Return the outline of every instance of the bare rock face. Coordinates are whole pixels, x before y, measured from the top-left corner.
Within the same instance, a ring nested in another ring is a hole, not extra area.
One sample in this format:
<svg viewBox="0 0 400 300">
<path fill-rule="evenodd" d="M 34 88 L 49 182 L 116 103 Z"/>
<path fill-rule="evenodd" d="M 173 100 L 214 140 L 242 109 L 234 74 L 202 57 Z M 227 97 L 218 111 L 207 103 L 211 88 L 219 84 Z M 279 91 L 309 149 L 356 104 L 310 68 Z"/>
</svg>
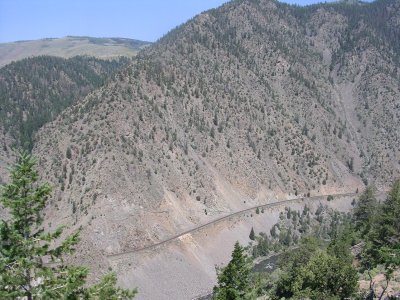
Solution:
<svg viewBox="0 0 400 300">
<path fill-rule="evenodd" d="M 383 188 L 400 175 L 400 109 L 399 36 L 399 2 L 390 0 L 352 6 L 348 4 L 324 4 L 301 8 L 266 0 L 256 1 L 234 1 L 214 10 L 203 13 L 170 33 L 158 42 L 139 54 L 131 64 L 112 78 L 105 86 L 91 93 L 82 101 L 64 111 L 55 121 L 45 126 L 38 134 L 34 152 L 39 158 L 43 179 L 52 182 L 55 188 L 54 197 L 46 212 L 50 228 L 60 223 L 68 224 L 71 231 L 81 227 L 83 241 L 76 259 L 90 264 L 93 269 L 105 271 L 110 264 L 107 255 L 139 248 L 161 241 L 177 233 L 210 221 L 222 215 L 270 201 L 271 197 L 282 198 L 298 196 L 352 192 L 369 182 Z"/>
</svg>

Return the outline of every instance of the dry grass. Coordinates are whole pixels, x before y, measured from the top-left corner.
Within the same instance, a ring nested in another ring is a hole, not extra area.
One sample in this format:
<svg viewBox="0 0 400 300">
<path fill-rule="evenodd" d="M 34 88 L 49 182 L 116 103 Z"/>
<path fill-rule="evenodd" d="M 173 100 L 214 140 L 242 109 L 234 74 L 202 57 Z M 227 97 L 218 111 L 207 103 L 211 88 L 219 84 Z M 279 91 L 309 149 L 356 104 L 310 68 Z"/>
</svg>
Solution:
<svg viewBox="0 0 400 300">
<path fill-rule="evenodd" d="M 46 55 L 58 56 L 61 57 L 68 58 L 79 55 L 87 55 L 105 59 L 114 57 L 123 56 L 132 57 L 136 55 L 139 50 L 146 45 L 138 41 L 138 44 L 133 44 L 133 40 L 123 39 L 114 39 L 110 38 L 100 39 L 81 37 L 65 37 L 58 39 L 47 39 L 28 41 L 24 41 L 0 44 L 0 67 L 14 61 L 33 56 Z"/>
</svg>

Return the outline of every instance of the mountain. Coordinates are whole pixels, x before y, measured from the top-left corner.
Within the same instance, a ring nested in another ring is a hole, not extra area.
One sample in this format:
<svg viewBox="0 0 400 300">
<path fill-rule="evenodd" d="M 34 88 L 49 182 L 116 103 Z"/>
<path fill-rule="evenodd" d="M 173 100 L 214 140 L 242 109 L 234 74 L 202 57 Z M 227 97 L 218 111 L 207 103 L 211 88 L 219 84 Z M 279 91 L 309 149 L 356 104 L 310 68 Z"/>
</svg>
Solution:
<svg viewBox="0 0 400 300">
<path fill-rule="evenodd" d="M 215 280 L 214 265 L 227 260 L 235 239 L 245 241 L 256 217 L 267 225 L 275 218 L 272 212 L 265 216 L 227 220 L 222 225 L 207 227 L 202 233 L 179 236 L 170 246 L 164 245 L 150 251 L 147 247 L 230 213 L 273 201 L 294 197 L 347 193 L 353 193 L 368 183 L 384 190 L 400 173 L 400 88 L 398 83 L 400 79 L 400 2 L 396 0 L 378 0 L 372 3 L 352 5 L 347 3 L 322 4 L 304 7 L 291 6 L 271 0 L 237 0 L 201 14 L 173 31 L 138 55 L 129 66 L 123 69 L 106 84 L 64 111 L 38 132 L 33 152 L 39 159 L 43 179 L 52 182 L 55 188 L 54 197 L 46 212 L 48 226 L 52 228 L 61 222 L 70 225 L 69 230 L 81 229 L 82 241 L 75 262 L 88 264 L 99 273 L 111 268 L 117 272 L 125 286 L 139 286 L 139 297 L 150 299 L 187 299 L 205 291 Z M 145 247 L 119 260 L 109 255 Z M 351 199 L 331 205 L 349 205 Z"/>
<path fill-rule="evenodd" d="M 93 56 L 105 59 L 123 56 L 132 57 L 136 55 L 139 50 L 147 46 L 152 43 L 143 41 L 125 38 L 100 38 L 90 37 L 69 36 L 62 38 L 50 38 L 38 40 L 22 41 L 7 43 L 0 43 L 0 67 L 5 65 L 11 62 L 34 56 L 47 55 L 69 58 L 74 56 L 81 55 Z"/>
<path fill-rule="evenodd" d="M 111 60 L 103 60 L 92 57 L 77 56 L 67 59 L 50 56 L 38 56 L 11 63 L 0 69 L 0 138 L 2 144 L 0 152 L 0 165 L 4 166 L 12 160 L 14 148 L 32 149 L 34 141 L 34 135 L 41 126 L 52 120 L 63 110 L 81 99 L 105 83 L 111 75 L 130 61 L 127 57 Z M 5 174 L 2 169 L 0 173 L 0 182 Z"/>
</svg>

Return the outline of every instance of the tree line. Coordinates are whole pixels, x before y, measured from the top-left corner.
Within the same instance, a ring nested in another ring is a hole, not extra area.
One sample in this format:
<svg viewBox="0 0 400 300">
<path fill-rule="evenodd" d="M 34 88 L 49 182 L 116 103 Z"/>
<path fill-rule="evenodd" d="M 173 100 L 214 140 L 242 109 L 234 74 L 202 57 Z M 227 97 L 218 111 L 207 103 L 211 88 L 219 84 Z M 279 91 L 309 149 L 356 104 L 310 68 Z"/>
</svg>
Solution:
<svg viewBox="0 0 400 300">
<path fill-rule="evenodd" d="M 223 300 L 254 299 L 263 295 L 269 299 L 309 299 L 313 300 L 326 299 L 338 300 L 343 299 L 395 299 L 395 295 L 388 295 L 387 291 L 389 286 L 400 266 L 400 180 L 396 180 L 393 184 L 391 189 L 386 198 L 382 203 L 377 200 L 375 188 L 367 187 L 353 207 L 351 222 L 347 222 L 335 232 L 329 243 L 315 235 L 309 235 L 302 238 L 295 250 L 289 248 L 281 253 L 278 265 L 279 269 L 270 275 L 252 272 L 253 265 L 252 258 L 248 253 L 252 251 L 242 246 L 237 242 L 234 247 L 231 261 L 224 268 L 217 268 L 217 278 L 218 282 L 213 291 L 213 299 Z M 359 286 L 359 279 L 366 274 L 369 279 L 369 288 L 362 290 Z M 385 277 L 383 281 L 377 282 L 372 274 L 379 272 Z"/>
</svg>

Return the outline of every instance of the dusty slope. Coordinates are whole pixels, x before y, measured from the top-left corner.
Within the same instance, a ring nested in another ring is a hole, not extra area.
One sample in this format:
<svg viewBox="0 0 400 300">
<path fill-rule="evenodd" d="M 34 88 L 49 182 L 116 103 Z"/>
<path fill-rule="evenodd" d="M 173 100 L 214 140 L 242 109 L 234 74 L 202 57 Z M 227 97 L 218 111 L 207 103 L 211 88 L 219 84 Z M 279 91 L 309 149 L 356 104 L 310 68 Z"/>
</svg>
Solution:
<svg viewBox="0 0 400 300">
<path fill-rule="evenodd" d="M 69 224 L 71 231 L 82 226 L 83 241 L 77 259 L 88 263 L 96 270 L 106 270 L 109 265 L 105 255 L 153 243 L 229 212 L 265 202 L 271 196 L 313 195 L 353 191 L 369 181 L 384 189 L 400 173 L 399 137 L 400 102 L 398 46 L 391 34 L 399 32 L 399 1 L 384 0 L 365 6 L 323 5 L 306 8 L 295 8 L 268 0 L 255 1 L 235 1 L 215 10 L 202 14 L 173 32 L 141 54 L 130 67 L 121 72 L 107 85 L 91 94 L 82 102 L 66 111 L 39 133 L 34 153 L 40 157 L 43 178 L 54 183 L 55 196 L 46 213 L 51 228 L 59 222 Z M 189 271 L 196 270 L 206 276 L 210 270 L 182 264 Z M 135 281 L 121 269 L 117 270 L 129 286 Z M 371 22 L 370 15 L 378 13 L 384 17 L 377 22 Z M 146 281 L 154 284 L 155 275 L 147 277 Z"/>
<path fill-rule="evenodd" d="M 229 261 L 234 242 L 238 240 L 246 246 L 250 241 L 248 236 L 252 226 L 256 232 L 268 232 L 279 219 L 279 212 L 284 211 L 285 205 L 269 208 L 263 213 L 258 214 L 254 211 L 223 221 L 196 232 L 184 236 L 168 244 L 149 251 L 142 251 L 117 258 L 108 258 L 112 268 L 120 273 L 121 283 L 125 286 L 131 286 L 136 285 L 141 289 L 137 299 L 192 299 L 197 296 L 204 295 L 211 291 L 216 282 L 215 266 L 225 265 Z M 325 197 L 320 199 L 306 200 L 301 200 L 291 205 L 293 209 L 301 211 L 305 204 L 314 211 L 322 204 L 344 211 L 349 211 L 352 197 L 338 197 L 332 202 L 328 202 Z M 157 289 L 153 288 L 157 281 Z"/>
</svg>

